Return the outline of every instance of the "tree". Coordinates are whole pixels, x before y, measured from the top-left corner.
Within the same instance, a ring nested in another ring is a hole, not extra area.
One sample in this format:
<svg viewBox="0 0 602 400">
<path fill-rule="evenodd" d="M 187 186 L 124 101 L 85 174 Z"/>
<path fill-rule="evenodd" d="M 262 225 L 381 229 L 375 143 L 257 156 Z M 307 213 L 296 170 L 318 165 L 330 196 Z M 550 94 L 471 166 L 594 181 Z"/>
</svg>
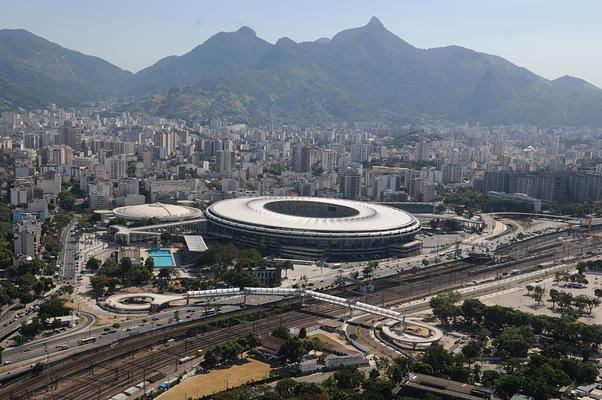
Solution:
<svg viewBox="0 0 602 400">
<path fill-rule="evenodd" d="M 523 326 L 519 328 L 514 326 L 507 326 L 503 330 L 496 340 L 496 346 L 498 354 L 504 358 L 513 357 L 525 357 L 528 351 L 531 347 L 534 341 L 532 328 L 529 326 Z"/>
<path fill-rule="evenodd" d="M 147 283 L 151 280 L 152 276 L 152 272 L 147 269 L 146 267 L 142 266 L 137 266 L 131 268 L 127 273 L 126 280 L 129 285 L 139 286 Z"/>
<path fill-rule="evenodd" d="M 101 266 L 101 261 L 98 259 L 94 257 L 92 257 L 86 262 L 86 266 L 84 267 L 88 270 L 96 272 Z"/>
<path fill-rule="evenodd" d="M 365 379 L 363 374 L 355 367 L 351 368 L 346 367 L 335 372 L 333 376 L 336 382 L 337 382 L 337 386 L 343 389 L 355 389 L 362 385 Z"/>
<path fill-rule="evenodd" d="M 573 301 L 573 297 L 571 293 L 563 292 L 558 292 L 558 298 L 557 302 L 559 307 L 562 312 L 568 312 L 573 309 L 572 308 Z"/>
<path fill-rule="evenodd" d="M 67 191 L 61 191 L 57 197 L 58 203 L 61 209 L 68 212 L 72 211 L 75 205 L 76 196 L 71 193 L 72 192 Z"/>
<path fill-rule="evenodd" d="M 387 372 L 389 378 L 393 383 L 398 384 L 402 381 L 405 375 L 412 369 L 412 365 L 413 361 L 410 357 L 400 357 L 395 359 L 392 365 L 388 367 Z"/>
<path fill-rule="evenodd" d="M 261 343 L 259 336 L 255 333 L 251 332 L 240 338 L 237 341 L 242 348 L 246 350 L 249 350 L 255 347 L 260 345 Z"/>
<path fill-rule="evenodd" d="M 521 388 L 524 384 L 524 377 L 513 374 L 504 374 L 499 377 L 495 382 L 495 386 L 496 392 L 504 398 L 508 398 L 512 397 L 515 393 L 519 393 Z"/>
<path fill-rule="evenodd" d="M 238 272 L 243 269 L 255 267 L 263 263 L 264 261 L 261 254 L 258 250 L 254 249 L 245 249 L 239 251 L 236 255 L 236 260 L 235 258 L 236 263 L 235 267 Z"/>
<path fill-rule="evenodd" d="M 581 314 L 586 308 L 588 313 L 590 316 L 594 308 L 601 304 L 600 303 L 600 299 L 595 297 L 591 297 L 586 295 L 581 294 L 573 298 L 573 303 Z"/>
<path fill-rule="evenodd" d="M 148 269 L 151 273 L 154 269 L 154 259 L 151 257 L 147 257 L 144 263 L 144 267 Z"/>
<path fill-rule="evenodd" d="M 481 350 L 481 345 L 478 341 L 474 340 L 470 340 L 462 349 L 462 354 L 469 360 L 473 360 L 481 355 L 482 349 Z"/>
<path fill-rule="evenodd" d="M 106 294 L 114 292 L 116 287 L 119 282 L 120 281 L 116 278 L 105 275 L 99 275 L 91 278 L 90 281 L 92 288 L 92 290 L 96 297 L 101 297 Z"/>
<path fill-rule="evenodd" d="M 538 306 L 541 306 L 543 302 L 543 297 L 545 293 L 545 289 L 541 286 L 537 286 L 533 288 L 533 292 L 532 296 Z"/>
<path fill-rule="evenodd" d="M 283 326 L 278 326 L 272 331 L 271 335 L 278 338 L 288 340 L 291 336 L 287 327 Z"/>
<path fill-rule="evenodd" d="M 282 361 L 289 363 L 293 363 L 300 362 L 302 358 L 306 353 L 304 342 L 297 337 L 290 337 L 279 350 L 279 356 Z"/>
<path fill-rule="evenodd" d="M 461 299 L 460 295 L 456 292 L 448 292 L 448 293 L 439 295 L 432 298 L 429 302 L 435 316 L 440 319 L 442 323 L 447 324 L 453 319 L 454 320 L 459 314 L 459 308 L 455 304 Z"/>
<path fill-rule="evenodd" d="M 159 270 L 158 278 L 164 280 L 169 280 L 171 277 L 172 272 L 169 268 L 165 268 L 165 267 Z"/>
<path fill-rule="evenodd" d="M 299 338 L 303 339 L 306 338 L 307 334 L 306 329 L 305 327 L 302 327 L 299 332 Z"/>
<path fill-rule="evenodd" d="M 476 299 L 467 299 L 462 302 L 461 308 L 461 314 L 465 322 L 471 325 L 476 326 L 480 326 L 482 322 L 484 311 L 486 307 L 480 300 Z"/>
<path fill-rule="evenodd" d="M 526 285 L 526 289 L 528 293 L 527 292 L 527 296 L 530 296 L 531 295 L 531 291 L 533 291 L 534 287 L 535 286 L 528 284 L 530 285 Z"/>
<path fill-rule="evenodd" d="M 126 276 L 124 275 L 131 269 L 133 264 L 132 263 L 131 259 L 128 257 L 123 257 L 120 261 L 119 267 L 121 271 L 122 276 Z"/>
<path fill-rule="evenodd" d="M 64 306 L 63 300 L 57 297 L 53 297 L 53 298 L 41 304 L 39 308 L 39 317 L 44 321 L 47 319 L 62 316 L 69 314 L 69 309 Z"/>
<path fill-rule="evenodd" d="M 549 293 L 550 297 L 549 300 L 552 304 L 552 305 L 553 310 L 555 310 L 556 302 L 557 304 L 560 298 L 560 293 L 558 290 L 554 289 L 550 289 Z"/>
<path fill-rule="evenodd" d="M 299 385 L 297 382 L 291 379 L 285 379 L 278 381 L 275 387 L 276 391 L 282 399 L 287 398 L 294 396 L 295 392 L 295 388 Z"/>
<path fill-rule="evenodd" d="M 210 366 L 214 366 L 218 364 L 221 360 L 222 358 L 222 347 L 221 345 L 217 345 L 210 348 L 206 351 L 204 355 L 204 362 Z"/>
<path fill-rule="evenodd" d="M 439 375 L 447 371 L 449 367 L 453 364 L 453 357 L 451 353 L 444 349 L 441 345 L 437 344 L 433 344 L 426 349 L 422 361 L 427 364 L 430 365 L 435 375 Z"/>
</svg>

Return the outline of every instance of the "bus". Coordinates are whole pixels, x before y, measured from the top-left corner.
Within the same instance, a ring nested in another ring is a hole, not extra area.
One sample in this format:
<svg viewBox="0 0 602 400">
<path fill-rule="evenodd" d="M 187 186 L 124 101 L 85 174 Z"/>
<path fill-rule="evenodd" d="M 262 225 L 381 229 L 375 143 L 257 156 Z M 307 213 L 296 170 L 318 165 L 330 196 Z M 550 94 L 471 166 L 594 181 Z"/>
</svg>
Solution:
<svg viewBox="0 0 602 400">
<path fill-rule="evenodd" d="M 87 337 L 89 338 L 80 339 L 78 343 L 81 345 L 86 345 L 84 344 L 92 343 L 96 341 L 96 337 Z"/>
<path fill-rule="evenodd" d="M 181 358 L 177 361 L 181 364 L 185 363 L 193 359 L 193 357 L 189 356 Z"/>
</svg>

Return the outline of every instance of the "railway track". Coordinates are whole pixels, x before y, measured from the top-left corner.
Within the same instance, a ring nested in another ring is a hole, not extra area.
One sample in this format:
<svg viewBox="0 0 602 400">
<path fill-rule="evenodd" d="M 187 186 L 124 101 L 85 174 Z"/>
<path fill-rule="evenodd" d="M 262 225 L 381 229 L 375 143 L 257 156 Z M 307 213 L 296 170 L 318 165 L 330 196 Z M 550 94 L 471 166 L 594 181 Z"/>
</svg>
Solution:
<svg viewBox="0 0 602 400">
<path fill-rule="evenodd" d="M 62 390 L 63 394 L 55 394 L 49 393 L 40 398 L 51 400 L 61 400 L 92 399 L 97 398 L 104 399 L 122 391 L 124 387 L 142 382 L 150 376 L 151 372 L 163 370 L 173 365 L 175 371 L 184 367 L 178 364 L 178 359 L 185 356 L 194 356 L 198 349 L 204 349 L 254 331 L 259 334 L 271 332 L 276 324 L 281 323 L 288 326 L 293 325 L 301 325 L 315 321 L 315 316 L 297 312 L 290 312 L 282 315 L 258 321 L 254 324 L 244 324 L 194 336 L 185 340 L 163 348 L 144 353 L 132 360 L 128 360 L 126 365 L 121 367 L 121 374 L 119 368 L 108 368 L 99 376 L 95 377 L 95 383 L 91 385 L 79 385 L 79 381 L 74 381 Z"/>
<path fill-rule="evenodd" d="M 44 371 L 38 376 L 30 376 L 0 388 L 0 399 L 27 399 L 64 400 L 106 399 L 128 387 L 143 381 L 151 375 L 174 365 L 174 372 L 178 367 L 178 358 L 195 355 L 198 349 L 205 349 L 249 332 L 268 333 L 277 325 L 294 326 L 310 325 L 316 323 L 322 314 L 337 315 L 347 312 L 344 307 L 309 302 L 304 311 L 287 311 L 281 314 L 269 316 L 252 322 L 248 322 L 191 336 L 192 331 L 229 316 L 218 316 L 205 320 L 195 321 L 156 331 L 152 336 L 146 335 L 130 338 L 109 348 L 102 348 L 95 351 L 77 355 Z M 363 296 L 340 289 L 333 289 L 331 293 L 360 299 L 371 304 L 391 305 L 460 286 L 476 276 L 490 274 L 496 267 L 474 265 L 458 260 L 411 272 L 404 272 L 393 278 L 385 278 L 375 281 L 375 293 Z M 271 309 L 274 304 L 251 307 L 230 315 L 233 316 Z M 527 271 L 535 265 L 536 260 L 525 260 L 505 268 L 523 269 Z M 542 259 L 558 258 L 556 251 L 551 255 L 549 250 L 540 254 Z M 170 338 L 183 338 L 168 347 L 160 345 Z M 283 300 L 277 304 L 289 305 L 296 300 Z"/>
</svg>

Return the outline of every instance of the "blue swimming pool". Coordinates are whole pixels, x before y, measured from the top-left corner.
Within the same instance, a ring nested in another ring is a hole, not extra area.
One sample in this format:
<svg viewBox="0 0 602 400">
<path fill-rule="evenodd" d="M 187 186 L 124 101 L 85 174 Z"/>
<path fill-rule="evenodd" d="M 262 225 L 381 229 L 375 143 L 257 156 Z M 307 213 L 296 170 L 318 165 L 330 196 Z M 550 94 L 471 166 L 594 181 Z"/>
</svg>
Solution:
<svg viewBox="0 0 602 400">
<path fill-rule="evenodd" d="M 157 268 L 167 268 L 174 267 L 173 259 L 169 250 L 148 250 L 147 253 L 152 258 L 154 262 L 154 266 Z"/>
</svg>

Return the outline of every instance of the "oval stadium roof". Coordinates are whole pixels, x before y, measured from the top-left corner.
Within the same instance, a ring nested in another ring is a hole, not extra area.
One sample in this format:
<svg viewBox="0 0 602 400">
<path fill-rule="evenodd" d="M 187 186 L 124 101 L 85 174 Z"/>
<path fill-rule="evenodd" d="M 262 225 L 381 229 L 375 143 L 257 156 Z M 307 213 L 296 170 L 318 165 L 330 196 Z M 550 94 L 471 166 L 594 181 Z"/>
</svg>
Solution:
<svg viewBox="0 0 602 400">
<path fill-rule="evenodd" d="M 166 222 L 179 221 L 193 219 L 202 217 L 202 211 L 196 208 L 186 206 L 160 203 L 152 203 L 150 204 L 146 204 L 120 207 L 113 210 L 113 213 L 117 216 L 129 220 L 144 220 L 152 218 L 156 218 L 161 222 Z"/>
<path fill-rule="evenodd" d="M 209 217 L 214 216 L 238 223 L 294 231 L 347 232 L 375 232 L 400 229 L 419 224 L 414 216 L 404 211 L 384 205 L 341 199 L 310 197 L 252 197 L 230 199 L 217 202 L 210 206 L 205 213 Z"/>
</svg>

